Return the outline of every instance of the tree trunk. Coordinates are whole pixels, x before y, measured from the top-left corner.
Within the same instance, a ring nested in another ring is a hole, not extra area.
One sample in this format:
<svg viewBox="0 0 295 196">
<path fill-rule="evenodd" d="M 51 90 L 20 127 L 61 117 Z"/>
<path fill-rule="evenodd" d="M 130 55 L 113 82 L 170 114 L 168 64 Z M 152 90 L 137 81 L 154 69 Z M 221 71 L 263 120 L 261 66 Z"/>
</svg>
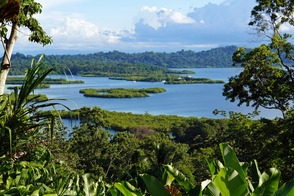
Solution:
<svg viewBox="0 0 295 196">
<path fill-rule="evenodd" d="M 15 21 L 12 25 L 12 26 L 9 39 L 4 41 L 4 54 L 3 59 L 1 64 L 0 77 L 0 95 L 2 95 L 4 93 L 7 76 L 9 72 L 11 65 L 11 57 L 15 43 L 18 37 L 18 30 L 19 28 Z"/>
</svg>

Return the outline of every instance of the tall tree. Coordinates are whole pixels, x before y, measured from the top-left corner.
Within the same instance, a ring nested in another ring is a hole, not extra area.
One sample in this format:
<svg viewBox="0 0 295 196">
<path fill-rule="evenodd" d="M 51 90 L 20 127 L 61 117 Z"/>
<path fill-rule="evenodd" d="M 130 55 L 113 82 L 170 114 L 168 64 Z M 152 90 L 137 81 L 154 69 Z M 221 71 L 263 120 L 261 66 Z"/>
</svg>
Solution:
<svg viewBox="0 0 295 196">
<path fill-rule="evenodd" d="M 34 17 L 34 15 L 42 12 L 42 8 L 41 4 L 36 2 L 33 0 L 2 0 L 0 3 L 0 38 L 3 46 L 4 52 L 1 65 L 0 72 L 0 95 L 4 94 L 4 90 L 7 76 L 9 72 L 11 65 L 11 56 L 16 42 L 18 38 L 18 34 L 20 27 L 24 27 L 29 29 L 31 33 L 30 34 L 28 40 L 34 42 L 44 45 L 51 44 L 52 40 L 45 32 L 40 25 L 40 24 Z"/>
<path fill-rule="evenodd" d="M 293 35 L 283 32 L 283 27 L 293 27 L 294 25 L 293 11 L 294 13 L 294 1 L 286 0 L 257 0 L 258 5 L 253 8 L 251 14 L 252 17 L 249 25 L 254 27 L 258 35 L 268 39 L 268 44 L 264 44 L 249 51 L 244 48 L 241 48 L 236 51 L 233 56 L 234 65 L 241 65 L 244 69 L 239 75 L 230 78 L 228 83 L 224 87 L 223 95 L 232 101 L 239 101 L 238 105 L 246 104 L 247 106 L 251 105 L 257 108 L 262 107 L 270 109 L 277 109 L 281 110 L 284 117 L 289 111 L 293 111 L 294 87 L 294 46 L 292 40 Z"/>
</svg>

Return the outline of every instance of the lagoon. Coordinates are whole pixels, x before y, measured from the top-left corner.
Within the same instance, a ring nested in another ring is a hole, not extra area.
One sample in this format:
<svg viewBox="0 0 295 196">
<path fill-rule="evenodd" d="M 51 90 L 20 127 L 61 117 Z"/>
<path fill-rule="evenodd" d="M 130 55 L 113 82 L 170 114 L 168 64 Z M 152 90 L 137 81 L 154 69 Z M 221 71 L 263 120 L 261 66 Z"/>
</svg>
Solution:
<svg viewBox="0 0 295 196">
<path fill-rule="evenodd" d="M 223 84 L 190 84 L 168 85 L 161 82 L 143 82 L 116 80 L 111 80 L 106 77 L 92 77 L 70 76 L 57 76 L 53 75 L 52 78 L 60 77 L 78 80 L 83 80 L 86 82 L 82 84 L 52 85 L 50 89 L 39 89 L 35 90 L 35 93 L 42 93 L 53 99 L 66 99 L 66 101 L 57 101 L 64 104 L 71 109 L 77 109 L 86 106 L 97 106 L 106 110 L 122 112 L 130 112 L 140 114 L 148 113 L 154 115 L 172 115 L 201 117 L 218 118 L 222 118 L 222 116 L 213 114 L 214 109 L 240 112 L 246 114 L 253 111 L 253 108 L 244 106 L 237 107 L 237 103 L 233 103 L 225 99 L 222 95 Z M 78 91 L 83 88 L 149 88 L 151 87 L 166 88 L 166 93 L 155 94 L 151 94 L 150 97 L 136 98 L 101 98 L 85 97 Z M 189 74 L 193 77 L 202 77 L 217 80 L 223 80 L 227 82 L 229 77 L 234 76 L 240 73 L 242 69 L 240 68 L 195 68 L 193 69 L 185 69 L 194 71 L 196 74 Z M 270 118 L 274 118 L 282 115 L 278 110 L 271 110 L 261 109 L 260 117 Z"/>
</svg>

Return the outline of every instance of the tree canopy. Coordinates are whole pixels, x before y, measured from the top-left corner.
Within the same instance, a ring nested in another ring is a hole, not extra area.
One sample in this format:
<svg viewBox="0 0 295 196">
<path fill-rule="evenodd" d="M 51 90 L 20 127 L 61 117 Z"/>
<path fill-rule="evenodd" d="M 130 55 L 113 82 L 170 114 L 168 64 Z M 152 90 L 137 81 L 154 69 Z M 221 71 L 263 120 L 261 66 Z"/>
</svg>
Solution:
<svg viewBox="0 0 295 196">
<path fill-rule="evenodd" d="M 258 35 L 268 39 L 269 44 L 264 44 L 249 51 L 244 48 L 240 48 L 234 53 L 233 58 L 234 65 L 240 65 L 245 69 L 237 76 L 230 78 L 228 83 L 225 83 L 223 95 L 232 101 L 239 101 L 238 105 L 245 104 L 255 106 L 255 108 L 262 107 L 270 109 L 280 109 L 284 115 L 290 111 L 293 111 L 294 97 L 294 46 L 291 39 L 293 35 L 285 33 L 282 29 L 282 25 L 294 26 L 293 16 L 294 6 L 294 2 L 286 0 L 281 1 L 271 0 L 258 0 L 258 5 L 254 7 L 251 13 L 252 19 L 249 24 L 249 25 L 254 27 Z"/>
<path fill-rule="evenodd" d="M 4 51 L 4 52 L 0 69 L 0 95 L 3 95 L 6 79 L 8 74 L 11 66 L 11 56 L 16 42 L 18 37 L 18 32 L 20 31 L 20 27 L 28 28 L 30 32 L 28 39 L 31 42 L 35 42 L 39 44 L 46 45 L 51 43 L 52 41 L 51 37 L 47 35 L 36 18 L 33 16 L 42 12 L 42 8 L 41 4 L 36 2 L 33 0 L 9 0 L 7 1 L 1 1 L 0 8 L 0 37 Z"/>
</svg>

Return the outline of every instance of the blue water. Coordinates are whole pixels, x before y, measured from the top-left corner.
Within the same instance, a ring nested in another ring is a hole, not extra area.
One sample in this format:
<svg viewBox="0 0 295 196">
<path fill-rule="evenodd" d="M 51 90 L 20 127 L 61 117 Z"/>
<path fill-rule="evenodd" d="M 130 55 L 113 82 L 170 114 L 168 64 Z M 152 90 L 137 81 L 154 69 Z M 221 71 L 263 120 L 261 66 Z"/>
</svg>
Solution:
<svg viewBox="0 0 295 196">
<path fill-rule="evenodd" d="M 69 79 L 84 80 L 85 84 L 57 85 L 51 85 L 51 89 L 39 89 L 34 92 L 46 94 L 50 98 L 58 98 L 67 99 L 67 101 L 58 101 L 72 109 L 76 109 L 85 106 L 97 106 L 103 109 L 112 111 L 129 112 L 142 114 L 147 113 L 154 115 L 172 115 L 187 116 L 204 117 L 221 118 L 221 116 L 216 116 L 212 113 L 215 109 L 240 112 L 246 114 L 253 111 L 253 108 L 244 106 L 238 107 L 237 103 L 233 103 L 225 99 L 222 95 L 223 84 L 198 84 L 166 85 L 161 82 L 140 82 L 116 80 L 110 80 L 104 77 L 92 77 L 68 76 Z M 160 87 L 167 89 L 165 93 L 157 94 L 153 94 L 149 97 L 141 98 L 124 98 L 120 99 L 112 98 L 95 98 L 85 97 L 78 91 L 83 88 L 118 88 L 116 87 L 131 88 L 137 88 Z M 195 69 L 189 69 L 196 72 L 196 74 L 189 74 L 194 77 L 202 77 L 227 81 L 229 77 L 236 75 L 241 72 L 241 68 L 199 68 Z M 260 117 L 273 118 L 281 115 L 279 111 L 262 109 Z"/>
</svg>

